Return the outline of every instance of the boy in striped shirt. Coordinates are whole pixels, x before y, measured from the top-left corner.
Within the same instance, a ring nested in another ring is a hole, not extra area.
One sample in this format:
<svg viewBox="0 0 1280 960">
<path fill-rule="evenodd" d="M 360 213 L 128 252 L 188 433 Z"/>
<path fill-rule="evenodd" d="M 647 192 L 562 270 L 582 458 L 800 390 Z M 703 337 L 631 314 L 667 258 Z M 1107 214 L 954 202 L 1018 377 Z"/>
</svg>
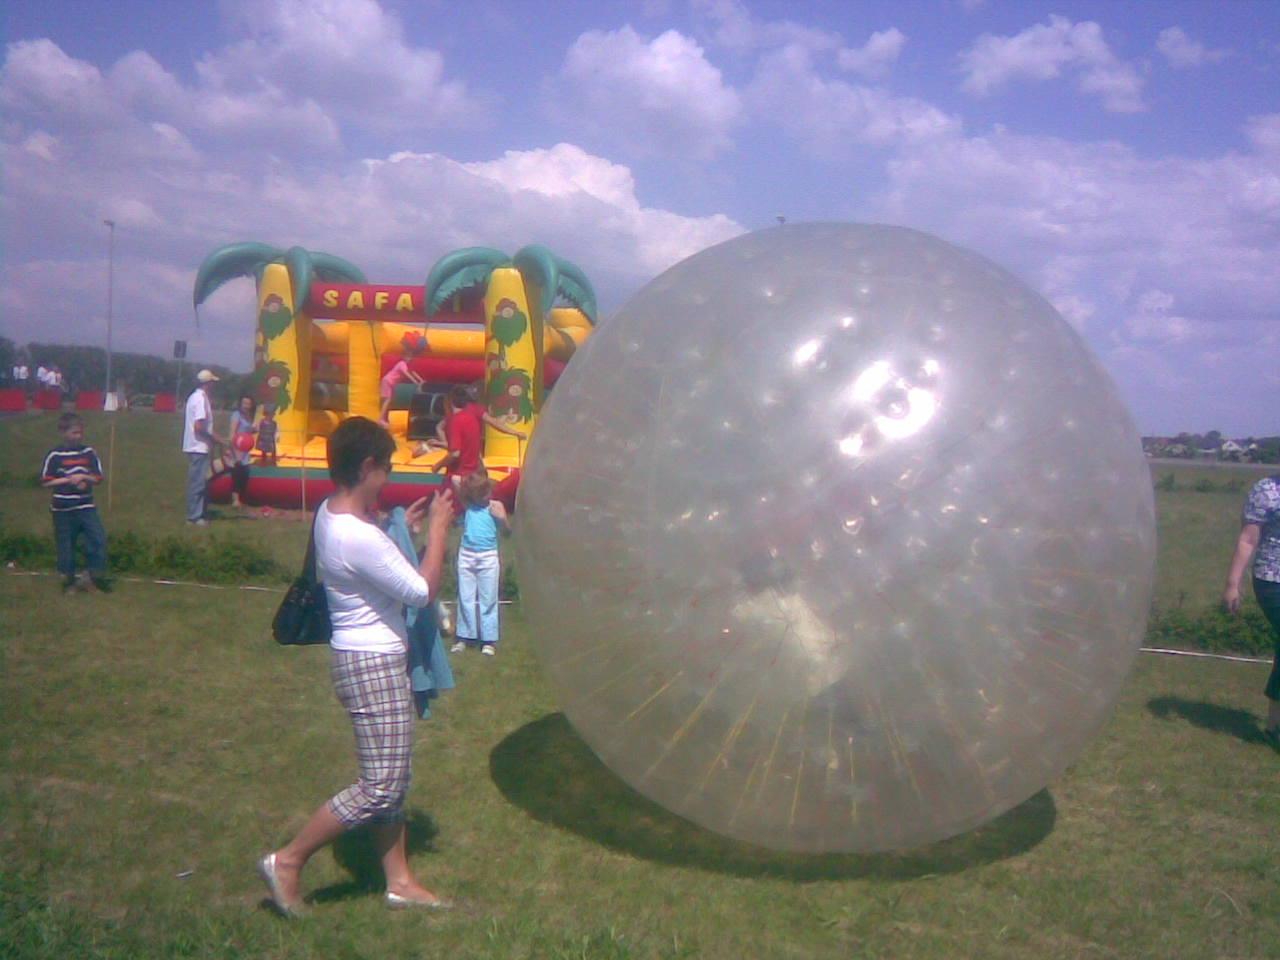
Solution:
<svg viewBox="0 0 1280 960">
<path fill-rule="evenodd" d="M 64 413 L 59 417 L 58 428 L 64 441 L 46 455 L 41 476 L 41 485 L 52 490 L 51 510 L 53 518 L 57 555 L 57 570 L 64 576 L 63 589 L 67 593 L 76 587 L 75 554 L 76 541 L 83 535 L 88 570 L 92 587 L 108 593 L 111 588 L 106 578 L 106 535 L 93 499 L 93 487 L 103 480 L 101 463 L 95 451 L 84 442 L 84 422 L 78 414 Z"/>
</svg>

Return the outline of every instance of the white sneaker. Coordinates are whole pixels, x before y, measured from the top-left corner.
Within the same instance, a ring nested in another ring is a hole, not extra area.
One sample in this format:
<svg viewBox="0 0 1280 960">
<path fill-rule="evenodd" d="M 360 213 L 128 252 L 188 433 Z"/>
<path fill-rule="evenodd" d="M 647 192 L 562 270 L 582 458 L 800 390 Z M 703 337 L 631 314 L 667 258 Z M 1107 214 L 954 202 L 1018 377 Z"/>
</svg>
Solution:
<svg viewBox="0 0 1280 960">
<path fill-rule="evenodd" d="M 496 649 L 494 644 L 490 643 L 484 643 L 481 648 L 481 654 L 488 656 L 496 656 Z"/>
<path fill-rule="evenodd" d="M 456 641 L 450 648 L 450 652 L 455 654 L 464 652 L 467 646 L 465 642 L 461 641 Z"/>
</svg>

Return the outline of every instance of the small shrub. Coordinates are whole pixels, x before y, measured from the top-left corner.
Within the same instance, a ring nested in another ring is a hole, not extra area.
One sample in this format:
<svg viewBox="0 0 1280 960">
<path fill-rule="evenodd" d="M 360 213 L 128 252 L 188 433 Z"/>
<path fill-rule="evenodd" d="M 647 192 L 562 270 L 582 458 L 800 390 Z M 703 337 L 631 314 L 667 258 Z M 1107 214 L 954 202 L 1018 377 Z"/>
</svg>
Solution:
<svg viewBox="0 0 1280 960">
<path fill-rule="evenodd" d="M 56 553 L 52 532 L 46 538 L 27 533 L 13 533 L 0 531 L 0 563 L 13 563 L 19 566 L 29 568 L 51 568 L 55 565 Z"/>
<path fill-rule="evenodd" d="M 1146 639 L 1148 645 L 1160 647 L 1262 656 L 1269 655 L 1274 650 L 1275 642 L 1274 634 L 1260 609 L 1255 604 L 1246 604 L 1238 616 L 1233 616 L 1218 608 L 1209 608 L 1195 613 L 1180 607 L 1166 610 L 1153 609 L 1148 625 Z"/>
<path fill-rule="evenodd" d="M 230 539 L 207 541 L 170 535 L 154 539 L 130 530 L 108 532 L 108 568 L 113 573 L 179 579 L 230 583 L 253 579 L 287 582 L 293 575 L 282 568 L 268 552 L 254 543 Z M 55 567 L 56 551 L 52 533 L 47 538 L 28 533 L 7 532 L 0 528 L 0 564 L 11 563 L 29 569 L 51 569 Z"/>
<path fill-rule="evenodd" d="M 158 575 L 177 579 L 200 576 L 202 565 L 200 561 L 200 550 L 192 540 L 179 538 L 171 535 L 162 538 L 155 543 L 153 551 L 154 572 L 164 571 Z"/>
<path fill-rule="evenodd" d="M 118 573 L 135 573 L 147 571 L 153 567 L 152 546 L 133 531 L 126 530 L 118 533 L 108 532 L 108 564 L 111 571 Z"/>
<path fill-rule="evenodd" d="M 1168 473 L 1163 475 L 1153 484 L 1156 491 L 1171 492 L 1177 489 L 1176 480 L 1173 473 Z"/>
<path fill-rule="evenodd" d="M 0 487 L 17 488 L 37 488 L 41 486 L 41 480 L 38 473 L 21 473 L 15 474 L 8 471 L 0 471 Z"/>
<path fill-rule="evenodd" d="M 202 565 L 204 578 L 225 581 L 233 581 L 249 577 L 259 578 L 270 577 L 286 579 L 285 573 L 271 556 L 261 548 L 251 543 L 235 540 L 217 540 L 209 543 Z"/>
<path fill-rule="evenodd" d="M 1196 480 L 1192 487 L 1195 492 L 1202 493 L 1208 493 L 1215 492 L 1217 488 L 1211 479 L 1202 477 Z"/>
</svg>

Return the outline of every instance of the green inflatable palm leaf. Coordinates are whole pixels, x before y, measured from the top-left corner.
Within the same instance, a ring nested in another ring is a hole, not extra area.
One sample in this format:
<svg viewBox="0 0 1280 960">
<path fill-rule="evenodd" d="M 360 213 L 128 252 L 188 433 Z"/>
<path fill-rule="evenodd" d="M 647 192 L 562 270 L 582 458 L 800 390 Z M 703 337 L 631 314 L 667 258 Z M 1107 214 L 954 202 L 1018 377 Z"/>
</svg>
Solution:
<svg viewBox="0 0 1280 960">
<path fill-rule="evenodd" d="M 580 269 L 567 261 L 561 261 L 558 286 L 556 292 L 557 298 L 566 301 L 581 311 L 594 327 L 597 317 L 597 308 L 595 295 L 592 286 Z"/>
<path fill-rule="evenodd" d="M 280 261 L 284 254 L 280 248 L 257 242 L 239 242 L 218 247 L 206 257 L 198 269 L 193 291 L 193 307 L 197 308 L 210 295 L 229 280 L 243 276 L 255 276 L 260 278 L 261 271 L 267 264 Z"/>
<path fill-rule="evenodd" d="M 457 292 L 486 282 L 494 269 L 510 262 L 507 256 L 497 249 L 485 247 L 468 247 L 450 253 L 440 258 L 430 270 L 425 285 L 426 311 L 429 316 L 435 313 Z"/>
</svg>

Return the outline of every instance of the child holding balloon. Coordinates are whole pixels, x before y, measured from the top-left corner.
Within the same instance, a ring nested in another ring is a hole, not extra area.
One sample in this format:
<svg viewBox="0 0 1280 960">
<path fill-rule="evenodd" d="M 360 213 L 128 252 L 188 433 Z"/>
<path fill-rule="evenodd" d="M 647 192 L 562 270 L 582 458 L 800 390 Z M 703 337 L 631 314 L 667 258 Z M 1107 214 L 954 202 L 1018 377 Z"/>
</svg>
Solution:
<svg viewBox="0 0 1280 960">
<path fill-rule="evenodd" d="M 233 488 L 232 497 L 233 506 L 239 508 L 248 482 L 250 456 L 255 444 L 256 428 L 254 424 L 255 403 L 252 397 L 245 395 L 240 398 L 231 418 L 231 442 L 229 454 Z"/>
</svg>

